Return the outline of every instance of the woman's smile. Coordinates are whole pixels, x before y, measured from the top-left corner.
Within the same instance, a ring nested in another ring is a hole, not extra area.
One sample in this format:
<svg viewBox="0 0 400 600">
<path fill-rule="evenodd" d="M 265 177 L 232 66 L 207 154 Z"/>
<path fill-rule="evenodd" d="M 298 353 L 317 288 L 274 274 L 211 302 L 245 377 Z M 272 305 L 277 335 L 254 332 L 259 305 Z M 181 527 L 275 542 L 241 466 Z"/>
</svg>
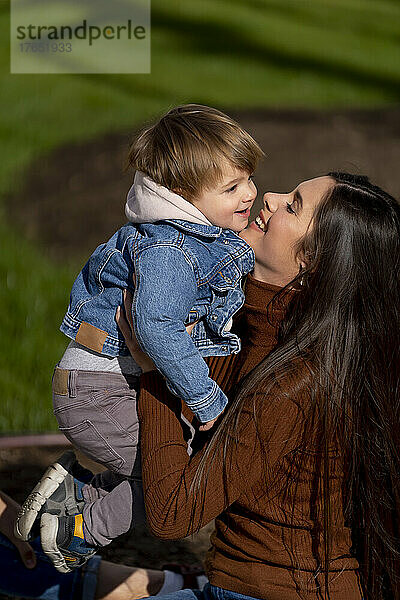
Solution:
<svg viewBox="0 0 400 600">
<path fill-rule="evenodd" d="M 270 219 L 266 220 L 262 209 L 259 214 L 251 224 L 250 222 L 250 227 L 251 227 L 257 231 L 261 232 L 264 234 L 268 231 L 269 221 L 269 220 Z"/>
</svg>

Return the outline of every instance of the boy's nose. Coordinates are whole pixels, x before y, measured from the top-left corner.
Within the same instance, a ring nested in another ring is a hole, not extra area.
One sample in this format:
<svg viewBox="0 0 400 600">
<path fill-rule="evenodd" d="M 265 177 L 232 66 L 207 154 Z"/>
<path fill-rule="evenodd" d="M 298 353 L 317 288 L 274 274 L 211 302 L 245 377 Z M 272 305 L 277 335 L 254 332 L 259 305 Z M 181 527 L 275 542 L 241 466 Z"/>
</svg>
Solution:
<svg viewBox="0 0 400 600">
<path fill-rule="evenodd" d="M 257 194 L 257 189 L 254 183 L 250 182 L 247 192 L 244 199 L 245 202 L 249 202 L 254 200 L 256 198 Z"/>
</svg>

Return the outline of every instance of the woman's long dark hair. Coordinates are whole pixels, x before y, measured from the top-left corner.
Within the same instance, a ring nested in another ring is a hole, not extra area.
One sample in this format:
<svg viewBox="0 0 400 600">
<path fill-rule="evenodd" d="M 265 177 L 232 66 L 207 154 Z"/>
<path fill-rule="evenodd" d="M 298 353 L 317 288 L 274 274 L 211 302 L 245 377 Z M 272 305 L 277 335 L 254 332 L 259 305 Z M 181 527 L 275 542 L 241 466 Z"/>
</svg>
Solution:
<svg viewBox="0 0 400 600">
<path fill-rule="evenodd" d="M 280 327 L 278 345 L 246 378 L 211 441 L 199 467 L 196 485 L 207 477 L 207 465 L 221 443 L 226 451 L 234 438 L 244 401 L 258 389 L 268 389 L 278 379 L 284 380 L 295 364 L 302 362 L 310 398 L 309 412 L 299 445 L 306 448 L 306 441 L 318 437 L 321 454 L 322 537 L 323 547 L 320 569 L 325 572 L 325 587 L 329 598 L 328 575 L 332 534 L 330 487 L 330 448 L 337 447 L 343 457 L 345 473 L 344 509 L 346 522 L 352 527 L 353 551 L 359 561 L 364 597 L 373 600 L 400 599 L 400 241 L 400 205 L 394 198 L 370 183 L 367 178 L 343 173 L 329 173 L 334 183 L 315 211 L 310 229 L 298 247 L 307 267 L 289 285 L 298 289 L 289 303 Z M 301 470 L 303 462 L 296 460 L 296 468 Z M 285 293 L 286 287 L 274 302 Z"/>
</svg>

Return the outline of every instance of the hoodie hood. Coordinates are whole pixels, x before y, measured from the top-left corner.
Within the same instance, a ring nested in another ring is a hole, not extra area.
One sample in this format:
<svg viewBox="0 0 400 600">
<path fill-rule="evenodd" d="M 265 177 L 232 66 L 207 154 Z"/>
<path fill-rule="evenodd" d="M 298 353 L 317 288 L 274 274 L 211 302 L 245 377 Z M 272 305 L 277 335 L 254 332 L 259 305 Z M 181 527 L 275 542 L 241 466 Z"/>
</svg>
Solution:
<svg viewBox="0 0 400 600">
<path fill-rule="evenodd" d="M 129 221 L 135 223 L 152 223 L 162 220 L 183 220 L 192 223 L 204 225 L 212 225 L 204 215 L 193 205 L 181 196 L 158 184 L 138 170 L 135 174 L 134 182 L 128 193 L 125 208 L 125 214 Z"/>
</svg>

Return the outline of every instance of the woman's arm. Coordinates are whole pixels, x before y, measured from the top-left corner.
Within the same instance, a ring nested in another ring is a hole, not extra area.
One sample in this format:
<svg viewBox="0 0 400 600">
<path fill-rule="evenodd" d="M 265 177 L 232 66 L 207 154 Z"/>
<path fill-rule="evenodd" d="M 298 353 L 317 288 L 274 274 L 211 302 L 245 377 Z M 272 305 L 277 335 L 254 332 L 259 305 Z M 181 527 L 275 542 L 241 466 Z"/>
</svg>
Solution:
<svg viewBox="0 0 400 600">
<path fill-rule="evenodd" d="M 142 377 L 138 409 L 141 427 L 142 470 L 147 519 L 153 534 L 166 539 L 174 539 L 187 536 L 205 525 L 240 498 L 242 502 L 254 503 L 254 490 L 261 488 L 268 491 L 267 473 L 275 473 L 280 460 L 295 448 L 298 437 L 297 432 L 302 420 L 300 406 L 289 400 L 276 384 L 267 396 L 261 393 L 255 398 L 258 414 L 256 422 L 253 396 L 245 400 L 234 438 L 230 443 L 225 457 L 223 447 L 219 445 L 206 463 L 204 479 L 199 489 L 193 486 L 200 461 L 207 450 L 207 446 L 192 457 L 188 457 L 186 444 L 179 419 L 180 405 L 176 398 L 171 395 L 165 396 L 165 386 L 161 377 L 147 374 Z M 268 461 L 268 471 L 265 462 L 266 456 Z"/>
<path fill-rule="evenodd" d="M 241 417 L 239 443 L 231 445 L 225 464 L 226 469 L 224 474 L 223 449 L 219 447 L 206 469 L 206 480 L 199 490 L 191 489 L 201 459 L 206 449 L 205 448 L 191 459 L 187 452 L 187 443 L 184 438 L 180 418 L 181 402 L 167 391 L 162 377 L 154 373 L 149 373 L 141 377 L 141 389 L 138 405 L 138 411 L 141 427 L 142 471 L 147 520 L 153 534 L 166 539 L 182 538 L 196 531 L 209 522 L 250 489 L 253 483 L 259 479 L 261 469 L 254 457 L 260 456 L 259 444 L 251 412 L 244 410 Z"/>
</svg>

